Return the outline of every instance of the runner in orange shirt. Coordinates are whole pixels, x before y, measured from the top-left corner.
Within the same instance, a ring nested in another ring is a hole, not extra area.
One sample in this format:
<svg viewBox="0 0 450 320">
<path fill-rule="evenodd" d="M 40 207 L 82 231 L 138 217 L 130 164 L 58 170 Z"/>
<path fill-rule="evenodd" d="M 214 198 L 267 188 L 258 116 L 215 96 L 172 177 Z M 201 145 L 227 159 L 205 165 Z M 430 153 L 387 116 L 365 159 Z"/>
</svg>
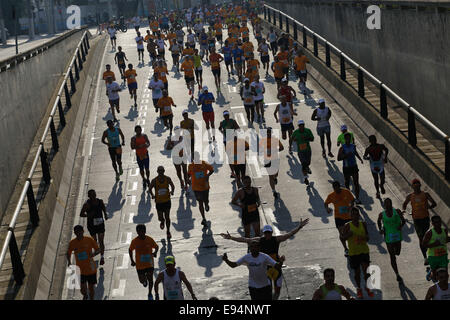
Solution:
<svg viewBox="0 0 450 320">
<path fill-rule="evenodd" d="M 207 213 L 209 210 L 209 191 L 210 187 L 209 182 L 209 178 L 214 172 L 214 168 L 208 163 L 204 161 L 200 161 L 200 154 L 196 151 L 194 154 L 194 162 L 188 165 L 188 174 L 190 177 L 192 189 L 194 191 L 195 197 L 199 204 L 199 208 L 202 218 L 201 224 L 205 227 L 207 227 L 207 222 L 205 216 L 205 209 Z"/>
<path fill-rule="evenodd" d="M 165 127 L 170 129 L 170 133 L 169 136 L 173 135 L 172 134 L 173 126 L 172 122 L 173 118 L 173 113 L 171 107 L 171 106 L 176 107 L 171 97 L 168 96 L 168 94 L 167 90 L 163 90 L 163 97 L 160 98 L 157 104 L 158 108 L 160 108 L 161 113 L 160 115 L 164 122 Z"/>
<path fill-rule="evenodd" d="M 97 283 L 97 265 L 92 258 L 100 253 L 100 249 L 96 242 L 93 238 L 84 236 L 84 228 L 80 225 L 75 225 L 74 231 L 76 238 L 70 241 L 66 257 L 68 262 L 68 266 L 71 267 L 71 256 L 73 251 L 75 257 L 76 265 L 79 269 L 81 277 L 80 278 L 80 290 L 84 300 L 94 300 L 95 294 L 95 286 Z M 86 283 L 88 283 L 89 291 L 89 297 L 88 295 Z"/>
<path fill-rule="evenodd" d="M 246 64 L 253 54 L 254 50 L 254 48 L 253 43 L 250 42 L 248 37 L 242 39 L 244 39 L 244 41 L 242 44 L 242 49 L 244 52 L 245 61 L 243 61 L 243 65 L 245 71 L 246 68 Z"/>
<path fill-rule="evenodd" d="M 216 39 L 220 44 L 222 48 L 223 45 L 222 31 L 223 27 L 222 24 L 218 18 L 214 26 L 216 37 Z"/>
<path fill-rule="evenodd" d="M 209 58 L 211 65 L 211 69 L 214 76 L 215 82 L 216 87 L 218 92 L 222 92 L 220 90 L 220 71 L 221 69 L 220 64 L 224 59 L 221 54 L 216 53 L 215 48 L 210 48 L 211 53 L 209 57 Z"/>
<path fill-rule="evenodd" d="M 129 247 L 129 253 L 131 264 L 131 266 L 135 266 L 137 271 L 139 280 L 143 285 L 145 287 L 149 286 L 148 296 L 148 300 L 153 300 L 152 292 L 153 286 L 154 258 L 158 257 L 157 256 L 158 248 L 159 248 L 154 239 L 146 235 L 146 228 L 144 224 L 138 224 L 136 227 L 137 237 L 133 239 Z M 133 257 L 133 251 L 135 251 L 135 260 Z"/>
<path fill-rule="evenodd" d="M 274 77 L 276 81 L 277 85 L 277 89 L 278 91 L 281 85 L 281 82 L 285 74 L 284 75 L 284 70 L 287 65 L 284 62 L 280 61 L 279 57 L 277 56 L 275 56 L 274 61 L 272 64 L 271 68 L 274 74 Z"/>
<path fill-rule="evenodd" d="M 145 191 L 146 186 L 150 184 L 149 177 L 149 162 L 148 147 L 150 146 L 150 142 L 147 135 L 142 133 L 142 127 L 138 125 L 134 127 L 136 135 L 132 137 L 130 145 L 131 149 L 136 150 L 136 159 L 140 170 L 140 174 L 143 180 L 143 190 Z M 143 173 L 145 169 L 145 174 Z"/>
<path fill-rule="evenodd" d="M 193 58 L 192 56 L 188 56 L 183 62 L 181 65 L 180 70 L 184 71 L 186 84 L 189 91 L 189 95 L 191 96 L 191 101 L 195 100 L 194 99 L 194 92 L 195 88 L 194 87 L 195 83 L 194 74 L 194 63 Z"/>
<path fill-rule="evenodd" d="M 114 81 L 116 80 L 115 75 L 113 71 L 111 71 L 111 65 L 109 64 L 106 65 L 106 70 L 103 74 L 103 80 L 105 80 L 105 86 L 107 83 L 107 81 L 106 81 L 109 76 L 112 77 L 113 82 Z"/>
<path fill-rule="evenodd" d="M 301 92 L 306 94 L 307 90 L 306 85 L 307 76 L 306 63 L 309 63 L 309 59 L 302 53 L 304 52 L 300 50 L 297 52 L 297 56 L 294 59 L 294 63 L 297 76 L 299 79 L 299 84 Z"/>
<path fill-rule="evenodd" d="M 168 90 L 168 82 L 167 77 L 168 73 L 169 73 L 166 65 L 164 65 L 164 61 L 163 60 L 159 60 L 157 63 L 156 67 L 154 69 L 155 73 L 159 74 L 158 75 L 158 78 L 163 81 L 165 90 Z"/>
<path fill-rule="evenodd" d="M 137 92 L 136 94 L 137 88 L 138 88 L 136 79 L 137 75 L 135 68 L 134 70 L 132 64 L 128 64 L 129 69 L 125 71 L 124 76 L 126 78 L 130 96 L 132 99 L 134 96 L 134 105 L 136 109 L 137 107 Z"/>
</svg>

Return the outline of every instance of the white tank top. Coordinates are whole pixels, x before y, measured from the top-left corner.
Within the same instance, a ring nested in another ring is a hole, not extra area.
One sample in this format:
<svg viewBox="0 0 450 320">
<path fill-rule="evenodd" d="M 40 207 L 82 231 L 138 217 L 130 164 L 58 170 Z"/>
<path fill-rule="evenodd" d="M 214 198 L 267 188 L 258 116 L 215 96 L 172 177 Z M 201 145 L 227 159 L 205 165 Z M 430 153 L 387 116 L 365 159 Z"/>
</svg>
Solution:
<svg viewBox="0 0 450 320">
<path fill-rule="evenodd" d="M 317 108 L 317 117 L 319 120 L 316 127 L 321 128 L 329 126 L 330 126 L 329 122 L 327 119 L 327 115 L 328 117 L 329 110 L 327 106 L 324 107 L 326 108 L 320 109 L 322 108 Z"/>
<path fill-rule="evenodd" d="M 278 105 L 279 107 L 278 115 L 280 123 L 283 124 L 288 124 L 292 123 L 292 119 L 290 105 L 289 103 L 285 103 L 287 104 L 284 106 L 281 104 Z"/>
<path fill-rule="evenodd" d="M 254 97 L 252 93 L 252 88 L 250 85 L 248 89 L 244 86 L 243 88 L 243 92 L 242 93 L 244 101 L 244 105 L 250 106 L 254 104 Z"/>
<path fill-rule="evenodd" d="M 450 300 L 450 282 L 446 291 L 442 290 L 438 284 L 436 284 L 436 293 L 434 297 L 433 296 L 433 300 Z"/>
<path fill-rule="evenodd" d="M 179 274 L 179 268 L 176 268 L 176 270 L 175 274 L 171 277 L 167 274 L 166 270 L 163 271 L 164 273 L 163 285 L 164 289 L 164 293 L 166 300 L 184 300 L 184 298 L 181 284 L 181 280 Z"/>
</svg>

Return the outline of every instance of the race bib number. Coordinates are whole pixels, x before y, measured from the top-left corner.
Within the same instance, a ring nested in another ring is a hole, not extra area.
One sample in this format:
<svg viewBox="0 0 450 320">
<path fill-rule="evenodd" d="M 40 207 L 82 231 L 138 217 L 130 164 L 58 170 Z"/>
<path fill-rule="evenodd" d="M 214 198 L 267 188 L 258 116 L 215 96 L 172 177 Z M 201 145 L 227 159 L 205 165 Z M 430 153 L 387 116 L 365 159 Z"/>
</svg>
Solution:
<svg viewBox="0 0 450 320">
<path fill-rule="evenodd" d="M 88 259 L 88 255 L 86 251 L 81 252 L 77 253 L 77 260 L 80 261 L 86 260 Z"/>
<path fill-rule="evenodd" d="M 248 212 L 253 212 L 257 210 L 257 204 L 250 204 L 252 205 L 248 205 L 247 208 Z"/>
<path fill-rule="evenodd" d="M 94 218 L 93 221 L 94 226 L 97 226 L 103 224 L 104 222 L 103 218 Z"/>
<path fill-rule="evenodd" d="M 435 251 L 435 256 L 443 256 L 447 254 L 447 250 L 444 248 L 436 248 Z"/>
<path fill-rule="evenodd" d="M 270 267 L 267 271 L 267 275 L 270 279 L 274 281 L 277 280 L 278 276 L 279 276 L 279 272 L 276 268 L 272 267 Z"/>
<path fill-rule="evenodd" d="M 160 76 L 161 74 L 161 77 L 165 77 L 166 75 L 166 73 L 165 72 L 161 72 Z"/>
<path fill-rule="evenodd" d="M 259 95 L 263 94 L 262 93 L 262 89 L 258 87 L 256 89 L 256 93 Z"/>
<path fill-rule="evenodd" d="M 340 207 L 339 208 L 339 214 L 344 215 L 344 214 L 348 214 L 349 210 L 349 207 L 347 206 L 342 206 Z"/>
<path fill-rule="evenodd" d="M 167 295 L 167 299 L 170 300 L 177 300 L 178 298 L 178 290 L 168 290 Z"/>
<path fill-rule="evenodd" d="M 160 95 L 162 92 L 160 88 L 155 88 L 154 91 L 155 96 L 156 95 Z"/>
<path fill-rule="evenodd" d="M 148 153 L 144 153 L 146 154 L 138 155 L 137 155 L 139 160 L 141 161 L 147 158 L 148 158 Z"/>
<path fill-rule="evenodd" d="M 387 240 L 390 242 L 397 242 L 401 240 L 400 237 L 400 233 L 389 233 L 387 236 Z"/>
<path fill-rule="evenodd" d="M 289 117 L 284 117 L 283 119 L 282 117 L 282 122 L 285 123 L 290 122 L 291 118 Z"/>
<path fill-rule="evenodd" d="M 140 257 L 140 262 L 145 263 L 150 263 L 151 261 L 151 254 L 142 254 Z"/>
<path fill-rule="evenodd" d="M 245 103 L 250 104 L 254 101 L 253 100 L 252 97 L 246 97 L 244 100 Z"/>
<path fill-rule="evenodd" d="M 300 151 L 305 151 L 307 148 L 307 143 L 303 143 L 298 145 Z"/>
<path fill-rule="evenodd" d="M 202 171 L 198 171 L 200 172 L 195 172 L 195 175 L 196 179 L 200 179 L 205 178 L 204 172 Z"/>
<path fill-rule="evenodd" d="M 216 68 L 219 67 L 219 62 L 212 62 L 212 67 Z"/>
<path fill-rule="evenodd" d="M 171 110 L 171 106 L 165 106 L 164 109 L 165 112 L 170 112 Z"/>
<path fill-rule="evenodd" d="M 168 193 L 168 189 L 162 188 L 158 190 L 158 194 L 159 196 L 163 196 L 167 194 Z"/>
</svg>

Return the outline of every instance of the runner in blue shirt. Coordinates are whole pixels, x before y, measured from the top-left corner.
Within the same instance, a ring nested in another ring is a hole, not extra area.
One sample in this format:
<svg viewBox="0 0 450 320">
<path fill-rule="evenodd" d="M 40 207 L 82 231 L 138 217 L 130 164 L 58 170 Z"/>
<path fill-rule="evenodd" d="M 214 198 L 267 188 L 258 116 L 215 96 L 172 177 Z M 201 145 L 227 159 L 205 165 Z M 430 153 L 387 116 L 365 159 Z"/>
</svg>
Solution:
<svg viewBox="0 0 450 320">
<path fill-rule="evenodd" d="M 244 53 L 242 49 L 238 47 L 238 44 L 236 43 L 233 48 L 232 52 L 234 63 L 237 72 L 238 78 L 239 76 L 239 81 L 242 81 L 242 67 L 243 57 Z"/>
<path fill-rule="evenodd" d="M 226 67 L 228 73 L 228 77 L 230 77 L 231 73 L 233 73 L 233 67 L 232 52 L 233 50 L 231 46 L 229 46 L 229 43 L 227 39 L 225 42 L 225 45 L 221 50 L 224 56 L 224 59 Z M 231 66 L 230 68 L 228 67 Z"/>
<path fill-rule="evenodd" d="M 201 106 L 203 118 L 205 122 L 207 131 L 208 131 L 209 142 L 211 143 L 211 136 L 209 130 L 211 125 L 212 131 L 212 140 L 215 141 L 215 137 L 214 114 L 214 110 L 212 106 L 212 103 L 216 101 L 215 100 L 214 96 L 212 93 L 208 92 L 208 87 L 204 85 L 203 89 L 203 93 L 199 96 L 198 103 Z"/>
</svg>

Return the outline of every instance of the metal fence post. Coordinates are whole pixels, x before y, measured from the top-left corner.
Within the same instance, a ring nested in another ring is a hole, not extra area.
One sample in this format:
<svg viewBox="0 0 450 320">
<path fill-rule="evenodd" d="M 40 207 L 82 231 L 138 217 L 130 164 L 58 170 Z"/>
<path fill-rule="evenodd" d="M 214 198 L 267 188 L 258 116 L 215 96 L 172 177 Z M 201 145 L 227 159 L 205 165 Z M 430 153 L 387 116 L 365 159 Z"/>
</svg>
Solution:
<svg viewBox="0 0 450 320">
<path fill-rule="evenodd" d="M 55 152 L 57 152 L 59 149 L 59 144 L 57 135 L 56 130 L 54 123 L 54 119 L 52 116 L 52 119 L 50 123 L 51 136 L 52 140 L 52 146 Z"/>
<path fill-rule="evenodd" d="M 60 124 L 63 128 L 66 124 L 66 123 L 64 111 L 62 105 L 61 99 L 62 98 L 58 97 L 58 107 L 60 122 Z"/>
<path fill-rule="evenodd" d="M 450 181 L 450 139 L 446 139 L 445 144 L 445 177 L 447 181 Z"/>
<path fill-rule="evenodd" d="M 330 50 L 330 47 L 328 43 L 325 44 L 326 54 L 326 65 L 329 67 L 331 67 Z"/>
<path fill-rule="evenodd" d="M 286 17 L 285 21 L 286 23 L 286 31 L 289 35 L 290 31 L 289 20 L 287 16 Z"/>
<path fill-rule="evenodd" d="M 19 251 L 14 233 L 13 229 L 12 228 L 8 228 L 8 232 L 9 230 L 11 232 L 11 236 L 9 244 L 9 248 L 10 254 L 13 270 L 14 279 L 17 285 L 22 285 L 25 274 Z"/>
<path fill-rule="evenodd" d="M 360 97 L 364 97 L 365 96 L 364 85 L 364 79 L 362 70 L 359 67 L 358 70 L 358 94 Z"/>
<path fill-rule="evenodd" d="M 267 20 L 267 9 L 264 5 L 263 9 L 264 13 L 264 20 Z"/>
<path fill-rule="evenodd" d="M 298 39 L 297 23 L 294 20 L 293 23 L 293 32 L 294 40 L 297 41 Z"/>
<path fill-rule="evenodd" d="M 281 11 L 279 11 L 279 26 L 280 30 L 283 30 L 283 26 L 282 15 Z"/>
<path fill-rule="evenodd" d="M 74 61 L 75 74 L 75 78 L 77 82 L 78 81 L 80 77 L 79 76 L 79 72 L 78 65 L 76 59 Z"/>
<path fill-rule="evenodd" d="M 28 179 L 29 185 L 27 191 L 27 197 L 28 205 L 30 216 L 30 220 L 32 223 L 33 227 L 37 227 L 38 226 L 39 218 L 36 201 L 35 198 L 31 182 L 31 179 Z"/>
<path fill-rule="evenodd" d="M 314 56 L 316 56 L 317 58 L 318 54 L 318 48 L 317 37 L 315 33 L 313 36 L 313 46 Z"/>
<path fill-rule="evenodd" d="M 81 54 L 83 62 L 87 61 L 86 60 L 86 53 L 84 48 L 84 44 L 82 41 L 80 44 Z"/>
<path fill-rule="evenodd" d="M 43 175 L 44 181 L 47 183 L 45 184 L 49 184 L 51 179 L 50 172 L 49 164 L 48 162 L 47 153 L 45 152 L 43 143 L 41 143 L 42 147 L 40 156 L 41 158 L 41 162 Z"/>
<path fill-rule="evenodd" d="M 268 7 L 267 10 L 267 19 L 270 25 L 271 21 L 271 11 Z"/>
<path fill-rule="evenodd" d="M 79 66 L 79 67 L 80 72 L 83 68 L 83 64 L 80 53 L 80 50 L 77 51 L 77 55 Z"/>
<path fill-rule="evenodd" d="M 416 147 L 417 143 L 416 130 L 415 121 L 415 117 L 413 112 L 409 109 L 408 110 L 408 140 L 410 144 L 414 147 Z"/>
<path fill-rule="evenodd" d="M 71 86 L 71 94 L 73 95 L 76 91 L 76 83 L 73 76 L 72 70 L 70 68 L 69 75 Z"/>
<path fill-rule="evenodd" d="M 65 97 L 66 101 L 66 105 L 69 109 L 72 106 L 71 101 L 71 99 L 67 84 L 67 81 L 64 85 Z"/>
<path fill-rule="evenodd" d="M 340 76 L 343 81 L 347 80 L 346 79 L 345 61 L 345 59 L 341 51 L 340 56 Z"/>
<path fill-rule="evenodd" d="M 86 33 L 85 37 L 87 48 L 88 49 L 90 49 L 89 39 L 87 34 Z"/>
<path fill-rule="evenodd" d="M 306 30 L 304 26 L 302 30 L 303 36 L 303 47 L 306 48 L 307 48 L 307 39 Z"/>
<path fill-rule="evenodd" d="M 386 91 L 381 83 L 380 88 L 380 113 L 383 118 L 386 119 L 388 118 L 387 102 L 386 95 Z"/>
</svg>

